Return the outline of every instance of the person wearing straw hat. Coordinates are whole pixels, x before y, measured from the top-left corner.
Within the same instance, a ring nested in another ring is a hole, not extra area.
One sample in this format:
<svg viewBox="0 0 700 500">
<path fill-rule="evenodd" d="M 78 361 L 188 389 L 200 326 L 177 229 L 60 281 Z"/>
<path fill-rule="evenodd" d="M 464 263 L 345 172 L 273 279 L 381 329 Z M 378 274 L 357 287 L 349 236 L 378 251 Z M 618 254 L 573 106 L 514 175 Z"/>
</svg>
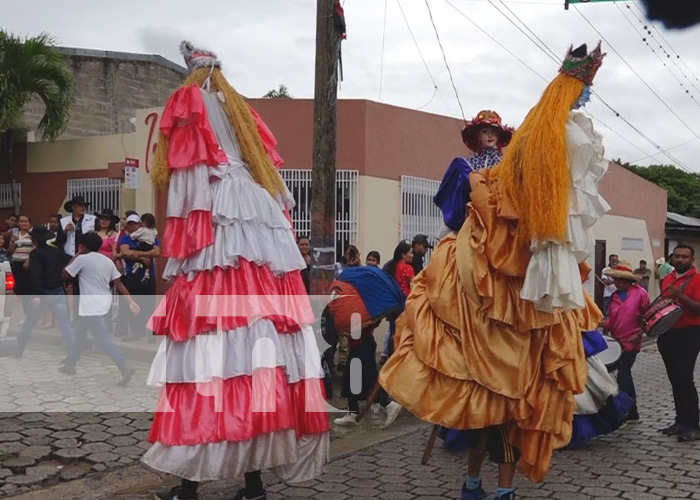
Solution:
<svg viewBox="0 0 700 500">
<path fill-rule="evenodd" d="M 619 261 L 615 268 L 607 271 L 607 275 L 614 280 L 616 290 L 611 297 L 608 309 L 608 315 L 603 324 L 603 328 L 611 333 L 613 338 L 621 344 L 622 354 L 618 363 L 617 380 L 620 389 L 635 400 L 635 404 L 627 415 L 627 420 L 634 421 L 640 420 L 636 402 L 636 392 L 632 376 L 632 367 L 641 348 L 642 331 L 639 319 L 650 303 L 648 292 L 639 283 L 641 276 L 634 273 L 632 265 L 628 262 Z"/>
</svg>

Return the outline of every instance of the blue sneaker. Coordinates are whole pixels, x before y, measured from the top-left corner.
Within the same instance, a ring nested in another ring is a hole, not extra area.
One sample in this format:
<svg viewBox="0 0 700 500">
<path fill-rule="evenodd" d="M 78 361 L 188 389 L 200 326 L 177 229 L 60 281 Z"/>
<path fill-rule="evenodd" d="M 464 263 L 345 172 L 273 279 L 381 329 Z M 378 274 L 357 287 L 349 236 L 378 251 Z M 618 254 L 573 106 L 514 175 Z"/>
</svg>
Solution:
<svg viewBox="0 0 700 500">
<path fill-rule="evenodd" d="M 461 492 L 461 500 L 484 500 L 487 495 L 485 491 L 482 487 L 481 481 L 479 481 L 478 487 L 473 489 L 467 489 L 466 482 L 463 484 Z"/>
</svg>

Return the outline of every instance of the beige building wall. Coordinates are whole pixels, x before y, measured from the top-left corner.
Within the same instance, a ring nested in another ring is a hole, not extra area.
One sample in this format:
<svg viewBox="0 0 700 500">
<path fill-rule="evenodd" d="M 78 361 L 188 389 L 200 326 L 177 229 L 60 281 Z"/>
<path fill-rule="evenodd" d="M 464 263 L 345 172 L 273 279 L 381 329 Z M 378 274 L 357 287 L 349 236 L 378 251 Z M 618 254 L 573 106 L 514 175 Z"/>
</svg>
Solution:
<svg viewBox="0 0 700 500">
<path fill-rule="evenodd" d="M 640 259 L 647 260 L 647 266 L 653 270 L 654 261 L 652 249 L 652 243 L 650 239 L 646 221 L 642 219 L 611 215 L 606 215 L 593 226 L 594 239 L 606 241 L 606 265 L 608 255 L 617 254 L 620 260 L 630 262 L 634 268 L 638 267 Z M 649 284 L 649 293 L 652 298 L 657 296 L 659 292 L 658 282 L 653 277 Z M 634 250 L 622 239 L 642 239 L 641 250 Z"/>
<path fill-rule="evenodd" d="M 391 257 L 400 237 L 401 205 L 400 182 L 394 180 L 360 175 L 358 185 L 359 194 L 358 223 L 358 246 L 362 254 L 363 262 L 368 252 L 372 250 L 380 251 L 382 267 Z"/>
</svg>

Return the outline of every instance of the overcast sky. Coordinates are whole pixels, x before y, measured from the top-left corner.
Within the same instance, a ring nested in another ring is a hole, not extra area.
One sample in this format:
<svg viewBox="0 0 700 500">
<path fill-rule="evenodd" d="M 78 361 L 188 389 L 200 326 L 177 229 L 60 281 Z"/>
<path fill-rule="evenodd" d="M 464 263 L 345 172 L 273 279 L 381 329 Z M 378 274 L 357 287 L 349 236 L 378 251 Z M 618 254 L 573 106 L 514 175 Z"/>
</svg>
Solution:
<svg viewBox="0 0 700 500">
<path fill-rule="evenodd" d="M 610 2 L 576 5 L 565 11 L 560 0 L 428 0 L 467 120 L 483 107 L 497 110 L 508 124 L 518 125 L 556 72 L 569 43 L 594 45 L 602 37 L 607 57 L 595 80 L 594 90 L 615 110 L 655 144 L 693 171 L 700 171 L 700 26 L 676 32 L 646 22 L 638 2 Z M 121 0 L 117 2 L 78 0 L 0 0 L 0 27 L 20 35 L 32 35 L 44 31 L 54 35 L 61 46 L 159 54 L 181 64 L 178 43 L 184 38 L 218 53 L 230 82 L 242 93 L 255 98 L 284 83 L 294 97 L 313 97 L 316 0 L 209 0 L 200 3 L 181 0 Z M 462 116 L 424 0 L 344 0 L 348 37 L 342 47 L 344 77 L 339 98 L 362 98 L 454 117 Z M 604 137 L 606 156 L 644 164 L 672 162 L 669 158 L 657 153 L 657 149 L 595 97 L 588 107 Z M 558 57 L 556 63 L 509 21 L 517 24 L 527 33 L 518 18 Z M 667 66 L 642 42 L 642 33 Z M 417 44 L 413 40 L 399 8 L 402 7 Z M 490 39 L 489 35 L 505 46 L 512 54 Z M 652 35 L 644 34 L 644 25 L 649 25 Z M 467 18 L 472 19 L 484 32 L 478 30 Z"/>
</svg>

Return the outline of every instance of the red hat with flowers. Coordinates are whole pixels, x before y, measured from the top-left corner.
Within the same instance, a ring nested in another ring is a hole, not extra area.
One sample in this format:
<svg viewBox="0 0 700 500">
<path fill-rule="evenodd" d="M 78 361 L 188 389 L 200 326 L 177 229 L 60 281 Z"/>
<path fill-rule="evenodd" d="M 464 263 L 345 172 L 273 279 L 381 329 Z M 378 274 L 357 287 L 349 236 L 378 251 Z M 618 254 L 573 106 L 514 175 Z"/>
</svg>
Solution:
<svg viewBox="0 0 700 500">
<path fill-rule="evenodd" d="M 490 110 L 483 110 L 478 113 L 476 117 L 471 120 L 466 122 L 461 134 L 464 142 L 470 150 L 477 151 L 481 150 L 478 138 L 479 131 L 485 127 L 494 127 L 498 132 L 498 145 L 499 149 L 506 146 L 511 140 L 514 130 L 513 128 L 503 124 L 500 115 L 494 111 Z"/>
</svg>

